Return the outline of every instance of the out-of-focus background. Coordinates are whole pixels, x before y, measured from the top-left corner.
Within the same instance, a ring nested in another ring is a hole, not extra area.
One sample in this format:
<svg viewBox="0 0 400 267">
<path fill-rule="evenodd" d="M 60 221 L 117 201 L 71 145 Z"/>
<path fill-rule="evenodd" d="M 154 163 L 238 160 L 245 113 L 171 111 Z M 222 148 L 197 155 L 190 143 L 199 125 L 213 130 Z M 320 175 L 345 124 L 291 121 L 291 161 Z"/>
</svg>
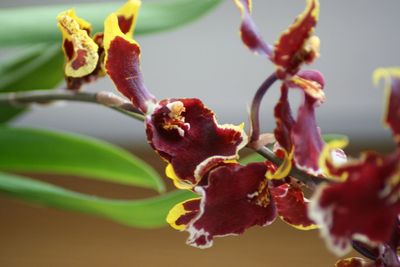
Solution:
<svg viewBox="0 0 400 267">
<path fill-rule="evenodd" d="M 0 247 L 0 266 L 9 266 L 205 266 L 333 266 L 335 259 L 325 248 L 317 232 L 299 232 L 280 222 L 269 227 L 252 229 L 242 236 L 217 239 L 213 248 L 205 251 L 193 249 L 184 244 L 187 233 L 179 233 L 167 228 L 156 230 L 137 230 L 100 219 L 78 214 L 30 206 L 20 202 L 0 197 L 0 234 L 2 241 Z M 317 110 L 319 123 L 323 133 L 341 133 L 349 136 L 352 143 L 349 152 L 356 155 L 359 148 L 371 148 L 389 152 L 392 143 L 389 131 L 381 127 L 384 98 L 383 89 L 374 87 L 371 81 L 372 71 L 378 67 L 400 65 L 400 38 L 396 26 L 400 24 L 398 13 L 400 2 L 395 0 L 380 1 L 366 0 L 338 1 L 321 1 L 321 17 L 316 33 L 322 40 L 320 59 L 310 67 L 320 70 L 325 76 L 327 101 Z M 227 123 L 247 122 L 247 110 L 255 90 L 273 70 L 273 66 L 266 60 L 251 54 L 242 44 L 238 35 L 239 15 L 231 1 L 226 1 L 214 11 L 194 23 L 173 31 L 136 38 L 142 47 L 142 68 L 147 86 L 158 99 L 170 97 L 198 97 L 216 112 L 219 122 Z M 15 120 L 15 125 L 58 129 L 81 133 L 100 138 L 125 147 L 162 170 L 163 164 L 146 145 L 144 132 L 141 124 L 110 110 L 92 105 L 68 103 L 49 107 L 36 107 L 30 112 Z M 305 1 L 291 0 L 253 0 L 254 16 L 265 39 L 272 43 L 303 9 Z M 117 198 L 132 198 L 150 196 L 151 192 L 97 182 L 80 180 L 68 177 L 45 177 L 44 179 L 79 191 Z M 263 103 L 262 122 L 264 131 L 272 131 L 274 127 L 272 108 L 278 97 L 278 85 L 267 94 Z M 91 1 L 41 0 L 31 1 L 1 0 L 0 8 L 55 3 L 74 3 Z M 90 90 L 114 90 L 111 80 L 104 79 L 86 88 Z M 0 50 L 1 57 L 13 52 L 15 48 Z M 300 101 L 299 93 L 295 91 L 291 93 L 294 101 Z"/>
</svg>

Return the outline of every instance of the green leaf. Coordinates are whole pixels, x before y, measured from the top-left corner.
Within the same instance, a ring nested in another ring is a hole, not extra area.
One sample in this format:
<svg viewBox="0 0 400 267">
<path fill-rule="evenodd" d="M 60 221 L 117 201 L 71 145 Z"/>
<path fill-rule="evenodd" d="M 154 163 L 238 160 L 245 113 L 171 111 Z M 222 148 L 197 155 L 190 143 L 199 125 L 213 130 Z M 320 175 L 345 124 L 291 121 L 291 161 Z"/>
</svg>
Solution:
<svg viewBox="0 0 400 267">
<path fill-rule="evenodd" d="M 348 136 L 340 134 L 323 134 L 322 137 L 325 142 L 328 143 L 334 140 L 347 140 L 348 142 Z"/>
<path fill-rule="evenodd" d="M 0 42 L 0 46 L 8 46 L 24 44 L 29 44 L 49 42 L 59 42 L 61 37 L 59 31 L 56 26 L 56 17 L 59 12 L 74 7 L 79 16 L 92 23 L 95 31 L 102 31 L 104 18 L 110 13 L 118 9 L 124 2 L 118 3 L 99 3 L 67 5 L 57 5 L 34 7 L 0 9 Z M 203 15 L 218 5 L 223 0 L 177 0 L 161 1 L 158 3 L 143 3 L 142 7 L 139 13 L 138 23 L 135 32 L 138 34 L 144 34 L 162 31 L 174 28 L 185 24 Z"/>
<path fill-rule="evenodd" d="M 42 89 L 52 89 L 59 84 L 63 77 L 63 56 L 61 50 L 60 44 L 40 44 L 30 49 L 21 55 L 5 62 L 1 62 L 0 73 L 0 92 L 12 92 L 33 90 Z"/>
<path fill-rule="evenodd" d="M 145 228 L 151 228 L 160 227 L 166 224 L 165 219 L 168 212 L 175 204 L 195 196 L 190 191 L 175 191 L 157 197 L 139 200 L 115 200 L 96 197 L 74 192 L 60 187 L 43 182 L 5 173 L 0 173 L 0 193 L 29 202 L 51 207 L 95 215 L 113 220 L 126 225 Z"/>
<path fill-rule="evenodd" d="M 52 89 L 60 83 L 63 77 L 63 54 L 62 56 L 60 45 L 39 44 L 26 49 L 21 53 L 15 57 L 0 62 L 0 93 L 11 92 L 15 92 L 40 89 Z M 8 105 L 0 105 L 0 123 L 4 123 L 12 119 L 23 112 L 23 108 L 16 107 Z"/>
<path fill-rule="evenodd" d="M 262 162 L 266 160 L 264 157 L 257 153 L 252 153 L 240 159 L 239 162 L 241 164 L 246 165 L 250 163 L 257 162 Z"/>
<path fill-rule="evenodd" d="M 0 124 L 5 123 L 21 114 L 24 110 L 23 108 L 18 108 L 13 106 L 7 105 L 0 105 Z"/>
<path fill-rule="evenodd" d="M 74 175 L 128 185 L 132 185 L 155 189 L 159 191 L 164 190 L 164 185 L 158 174 L 149 166 L 146 163 L 125 151 L 112 145 L 92 138 L 71 134 L 44 130 L 15 128 L 7 128 L 1 127 L 0 132 L 0 171 L 13 171 L 35 173 L 48 173 L 68 175 Z"/>
</svg>

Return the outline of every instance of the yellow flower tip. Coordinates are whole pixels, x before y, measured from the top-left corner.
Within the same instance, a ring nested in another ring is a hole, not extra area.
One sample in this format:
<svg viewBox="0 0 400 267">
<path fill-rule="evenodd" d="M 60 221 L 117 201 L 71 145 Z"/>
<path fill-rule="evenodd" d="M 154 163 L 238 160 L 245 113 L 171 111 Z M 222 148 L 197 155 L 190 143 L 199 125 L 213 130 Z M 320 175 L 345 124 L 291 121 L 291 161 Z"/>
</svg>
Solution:
<svg viewBox="0 0 400 267">
<path fill-rule="evenodd" d="M 186 226 L 187 225 L 181 224 L 182 225 L 177 225 L 176 222 L 180 217 L 187 213 L 187 212 L 184 208 L 184 203 L 185 203 L 190 200 L 188 200 L 183 202 L 182 202 L 175 205 L 169 212 L 166 218 L 167 223 L 173 228 L 177 230 L 181 231 L 185 230 Z"/>
<path fill-rule="evenodd" d="M 309 3 L 310 7 L 311 7 L 314 2 L 315 6 L 315 7 L 312 13 L 312 15 L 317 21 L 319 18 L 320 8 L 320 4 L 319 0 L 309 0 L 310 4 Z"/>
<path fill-rule="evenodd" d="M 298 225 L 292 224 L 288 222 L 281 216 L 279 216 L 282 221 L 289 225 L 298 230 L 305 231 L 314 230 L 319 228 L 319 226 L 315 224 L 307 225 L 309 226 Z"/>
<path fill-rule="evenodd" d="M 173 168 L 172 164 L 168 164 L 165 170 L 165 172 L 166 176 L 172 180 L 174 184 L 178 189 L 189 190 L 193 188 L 193 186 L 194 185 L 183 182 L 176 174 Z"/>
<path fill-rule="evenodd" d="M 395 77 L 400 78 L 400 67 L 394 67 L 390 68 L 379 68 L 374 71 L 372 76 L 374 85 L 378 87 L 379 83 L 382 79 L 385 81 L 385 85 L 387 86 L 390 85 L 390 77 Z"/>
<path fill-rule="evenodd" d="M 325 145 L 323 149 L 319 158 L 319 165 L 322 170 L 323 174 L 327 177 L 331 177 L 332 176 L 327 165 L 327 161 L 328 162 L 334 165 L 335 165 L 335 161 L 333 157 L 332 156 L 332 151 L 338 149 L 343 149 L 348 145 L 349 141 L 346 139 L 336 139 L 338 140 L 333 140 L 326 144 Z M 345 180 L 346 178 L 346 174 L 343 174 L 342 177 L 339 177 L 340 180 Z"/>
<path fill-rule="evenodd" d="M 117 14 L 115 13 L 111 13 L 106 19 L 104 23 L 104 45 L 106 53 L 106 58 L 107 56 L 107 52 L 110 47 L 111 42 L 117 37 L 120 37 L 133 44 L 139 46 L 139 44 L 133 39 L 124 34 L 121 30 L 119 26 Z"/>
<path fill-rule="evenodd" d="M 90 34 L 92 27 L 91 29 L 91 24 L 85 20 L 77 16 L 74 9 L 69 9 L 67 10 L 59 13 L 56 18 L 57 19 L 59 28 L 63 31 L 64 30 L 70 30 L 75 31 L 78 29 L 87 31 L 88 34 Z M 63 34 L 64 36 L 64 31 Z"/>
<path fill-rule="evenodd" d="M 294 150 L 293 148 L 289 154 L 285 149 L 284 152 L 284 159 L 282 163 L 279 167 L 275 172 L 271 172 L 269 169 L 266 174 L 266 178 L 269 180 L 277 180 L 286 178 L 289 174 L 292 168 L 292 161 L 294 154 Z"/>
<path fill-rule="evenodd" d="M 126 35 L 131 36 L 133 34 L 136 23 L 138 16 L 139 10 L 141 5 L 141 1 L 139 0 L 128 0 L 123 6 L 119 8 L 116 12 L 117 17 L 122 17 L 126 20 L 128 20 L 132 19 L 132 20 L 129 26 L 129 29 L 126 30 Z"/>
</svg>

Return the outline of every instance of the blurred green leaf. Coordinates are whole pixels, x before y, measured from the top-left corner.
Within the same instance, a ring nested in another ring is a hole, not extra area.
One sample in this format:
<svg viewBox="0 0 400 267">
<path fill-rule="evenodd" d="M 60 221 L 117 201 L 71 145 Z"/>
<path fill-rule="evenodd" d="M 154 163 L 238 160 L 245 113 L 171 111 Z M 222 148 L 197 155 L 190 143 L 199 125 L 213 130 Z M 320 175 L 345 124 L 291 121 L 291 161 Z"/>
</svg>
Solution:
<svg viewBox="0 0 400 267">
<path fill-rule="evenodd" d="M 175 204 L 195 196 L 190 191 L 175 191 L 157 197 L 138 200 L 113 200 L 91 196 L 67 190 L 57 186 L 27 178 L 4 173 L 0 173 L 0 193 L 29 202 L 51 207 L 95 215 L 107 218 L 126 225 L 145 228 L 151 228 L 160 227 L 166 224 L 165 219 L 168 212 Z"/>
<path fill-rule="evenodd" d="M 115 183 L 138 186 L 154 189 L 160 191 L 164 190 L 164 185 L 158 174 L 149 166 L 144 162 L 124 150 L 107 143 L 92 138 L 71 134 L 44 130 L 15 128 L 7 128 L 1 127 L 0 132 L 0 170 L 5 171 L 14 171 L 36 173 L 48 173 L 79 176 L 107 181 Z"/>
<path fill-rule="evenodd" d="M 26 49 L 15 57 L 4 60 L 0 63 L 0 93 L 32 90 L 41 89 L 52 89 L 60 83 L 63 77 L 63 54 L 62 56 L 60 45 L 50 44 L 38 44 Z M 15 117 L 24 111 L 25 109 L 8 105 L 0 105 L 0 123 L 4 123 Z"/>
<path fill-rule="evenodd" d="M 327 143 L 328 143 L 334 140 L 347 140 L 348 142 L 348 136 L 340 134 L 323 134 L 322 136 L 324 141 Z"/>
<path fill-rule="evenodd" d="M 7 105 L 0 105 L 0 124 L 5 123 L 21 114 L 24 110 L 23 108 L 18 108 L 13 106 Z"/>
<path fill-rule="evenodd" d="M 42 89 L 52 89 L 61 82 L 63 75 L 63 56 L 61 52 L 60 44 L 40 44 L 30 49 L 21 55 L 5 62 L 1 62 L 0 73 L 0 93 L 9 92 L 24 91 Z"/>
<path fill-rule="evenodd" d="M 0 10 L 0 46 L 4 47 L 7 46 L 48 42 L 59 42 L 61 35 L 56 25 L 56 17 L 59 12 L 69 9 L 73 7 L 79 16 L 92 23 L 95 31 L 102 31 L 104 18 L 110 13 L 118 9 L 124 2 L 118 3 L 100 3 L 65 5 L 57 5 L 34 7 L 12 8 L 4 9 Z M 144 34 L 162 31 L 174 28 L 183 25 L 200 17 L 218 5 L 223 0 L 177 0 L 161 1 L 157 3 L 143 3 L 142 7 L 140 11 L 135 34 Z"/>
<path fill-rule="evenodd" d="M 240 159 L 239 162 L 241 164 L 246 165 L 250 163 L 257 162 L 262 162 L 266 160 L 264 157 L 257 153 L 252 153 Z"/>
</svg>

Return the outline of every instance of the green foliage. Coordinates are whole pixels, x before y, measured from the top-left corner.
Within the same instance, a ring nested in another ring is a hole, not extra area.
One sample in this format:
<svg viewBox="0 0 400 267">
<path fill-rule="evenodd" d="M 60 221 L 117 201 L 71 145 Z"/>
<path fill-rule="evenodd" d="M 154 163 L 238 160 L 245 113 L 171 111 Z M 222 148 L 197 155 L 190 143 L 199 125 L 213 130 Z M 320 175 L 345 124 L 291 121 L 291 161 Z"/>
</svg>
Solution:
<svg viewBox="0 0 400 267">
<path fill-rule="evenodd" d="M 154 189 L 160 191 L 164 191 L 164 185 L 160 177 L 153 169 L 140 159 L 119 148 L 112 145 L 95 139 L 72 134 L 42 130 L 33 129 L 9 128 L 0 128 L 0 171 L 13 171 L 35 173 L 49 173 L 67 175 L 73 175 L 102 180 L 120 184 L 131 185 Z"/>
<path fill-rule="evenodd" d="M 62 38 L 57 28 L 55 19 L 58 13 L 64 10 L 70 9 L 72 5 L 52 5 L 48 6 L 17 8 L 12 8 L 0 10 L 0 42 L 0 47 L 25 44 L 35 44 L 47 42 L 59 42 Z M 161 1 L 157 3 L 150 3 L 144 2 L 140 11 L 135 34 L 147 34 L 171 29 L 188 23 L 205 14 L 223 1 L 221 0 L 209 0 L 205 1 L 193 0 L 177 0 Z M 124 2 L 117 3 L 104 3 L 76 4 L 73 6 L 79 16 L 93 24 L 94 32 L 102 31 L 104 18 L 110 13 L 118 9 Z"/>
<path fill-rule="evenodd" d="M 49 44 L 40 44 L 28 48 L 17 56 L 6 60 L 0 63 L 0 93 L 7 92 L 15 92 L 42 89 L 51 89 L 59 84 L 63 77 L 63 57 L 59 45 Z M 0 107 L 0 123 L 6 122 L 21 113 L 25 109 L 12 106 L 2 105 Z"/>
<path fill-rule="evenodd" d="M 47 183 L 9 174 L 0 173 L 0 192 L 15 198 L 21 199 L 28 202 L 61 209 L 75 211 L 99 216 L 107 218 L 126 225 L 145 228 L 153 228 L 165 225 L 165 219 L 169 210 L 177 203 L 193 197 L 193 193 L 186 191 L 174 191 L 161 196 L 140 200 L 114 200 L 96 197 L 70 191 Z"/>
</svg>

